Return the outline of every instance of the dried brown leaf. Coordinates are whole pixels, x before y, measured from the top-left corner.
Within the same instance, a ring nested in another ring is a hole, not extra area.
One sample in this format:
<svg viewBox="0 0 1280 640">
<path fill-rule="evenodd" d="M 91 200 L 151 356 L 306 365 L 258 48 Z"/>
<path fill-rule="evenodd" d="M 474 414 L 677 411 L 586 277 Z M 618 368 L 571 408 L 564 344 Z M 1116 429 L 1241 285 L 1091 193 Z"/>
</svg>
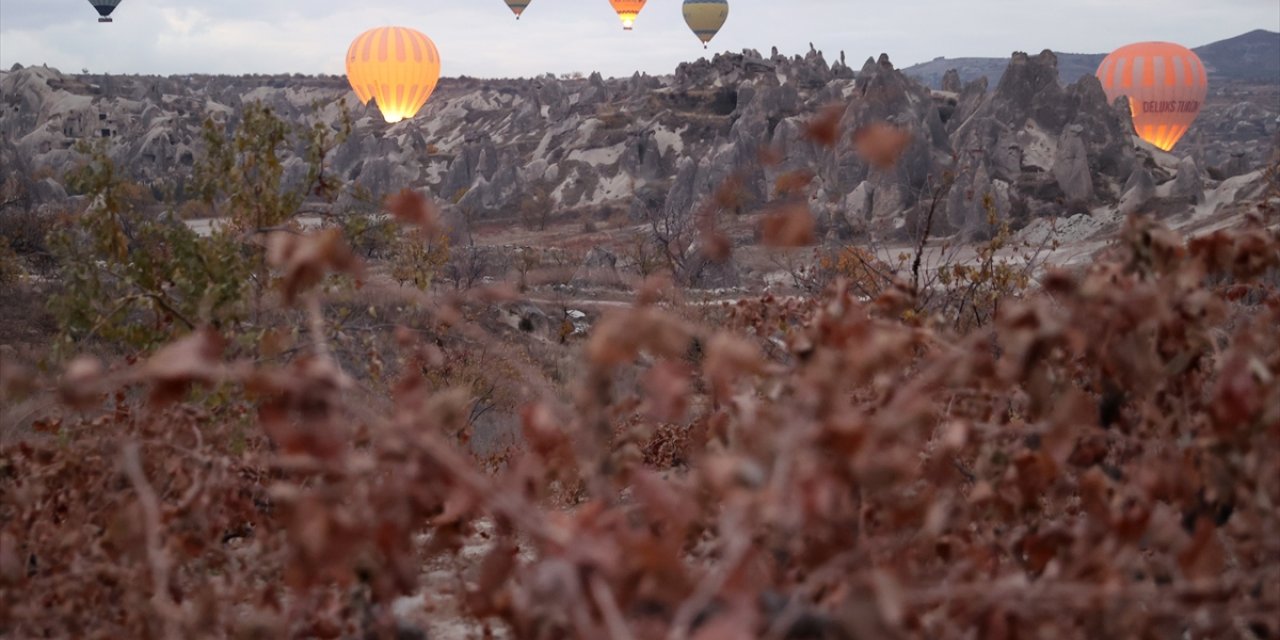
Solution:
<svg viewBox="0 0 1280 640">
<path fill-rule="evenodd" d="M 821 146 L 828 147 L 834 146 L 840 137 L 840 126 L 846 107 L 842 104 L 832 104 L 823 108 L 818 115 L 811 119 L 805 126 L 802 134 L 804 138 Z"/>
<path fill-rule="evenodd" d="M 669 422 L 681 420 L 688 409 L 692 385 L 691 369 L 686 363 L 664 360 L 649 369 L 640 380 L 645 393 L 646 407 L 652 418 L 661 422 Z"/>
<path fill-rule="evenodd" d="M 758 159 L 762 166 L 769 167 L 776 166 L 782 162 L 785 158 L 784 154 L 777 147 L 762 145 L 757 152 Z"/>
<path fill-rule="evenodd" d="M 166 404 L 180 399 L 192 384 L 212 384 L 221 380 L 226 370 L 220 359 L 227 343 L 213 328 L 202 328 L 160 349 L 139 368 L 139 376 L 153 385 L 151 400 L 154 404 Z"/>
<path fill-rule="evenodd" d="M 767 246 L 777 248 L 792 248 L 812 245 L 816 240 L 816 220 L 807 205 L 799 203 L 787 204 L 767 215 L 761 221 L 761 235 L 763 243 Z"/>
<path fill-rule="evenodd" d="M 692 337 L 687 327 L 678 319 L 655 307 L 642 307 L 632 311 L 607 315 L 595 326 L 587 345 L 588 359 L 598 367 L 611 367 L 630 362 L 643 350 L 655 356 L 672 358 L 681 357 L 687 353 Z"/>
<path fill-rule="evenodd" d="M 718 229 L 706 229 L 699 236 L 702 253 L 714 263 L 723 263 L 731 257 L 733 249 L 732 241 L 724 232 Z"/>
<path fill-rule="evenodd" d="M 100 360 L 93 356 L 81 355 L 73 359 L 68 365 L 64 374 L 60 388 L 62 400 L 73 407 L 81 409 L 88 408 L 101 392 L 98 387 L 105 372 L 104 366 Z"/>
<path fill-rule="evenodd" d="M 764 372 L 764 359 L 760 349 L 755 343 L 733 335 L 727 332 L 721 331 L 712 336 L 706 348 L 706 356 L 703 363 L 704 374 L 716 390 L 718 395 L 724 396 L 728 391 L 732 381 L 743 375 L 756 375 Z"/>
<path fill-rule="evenodd" d="M 744 206 L 746 196 L 741 176 L 731 175 L 722 182 L 716 189 L 711 200 L 716 206 L 723 210 L 737 212 Z"/>
<path fill-rule="evenodd" d="M 910 132 L 886 123 L 877 123 L 857 129 L 853 135 L 853 141 L 856 152 L 867 162 L 877 169 L 889 169 L 896 165 L 910 143 L 912 138 Z"/>
<path fill-rule="evenodd" d="M 803 195 L 806 190 L 812 182 L 815 176 L 812 172 L 804 169 L 798 169 L 781 175 L 775 181 L 775 194 L 781 197 L 796 196 Z"/>
<path fill-rule="evenodd" d="M 1202 517 L 1196 521 L 1195 528 L 1191 541 L 1177 556 L 1178 564 L 1186 578 L 1193 580 L 1206 580 L 1220 577 L 1226 564 L 1225 552 L 1218 539 L 1218 531 L 1210 519 Z"/>
<path fill-rule="evenodd" d="M 19 556 L 17 538 L 5 530 L 0 532 L 0 584 L 11 586 L 17 585 L 23 578 L 25 573 L 22 562 Z"/>
<path fill-rule="evenodd" d="M 286 303 L 292 304 L 301 293 L 319 283 L 328 272 L 359 274 L 362 265 L 343 240 L 342 232 L 334 227 L 304 236 L 286 232 L 276 232 L 271 235 L 268 246 L 268 262 L 283 271 L 280 284 Z"/>
<path fill-rule="evenodd" d="M 421 194 L 414 190 L 406 188 L 387 199 L 386 206 L 394 218 L 402 223 L 417 226 L 426 236 L 433 236 L 440 232 L 440 219 L 438 209 Z"/>
</svg>

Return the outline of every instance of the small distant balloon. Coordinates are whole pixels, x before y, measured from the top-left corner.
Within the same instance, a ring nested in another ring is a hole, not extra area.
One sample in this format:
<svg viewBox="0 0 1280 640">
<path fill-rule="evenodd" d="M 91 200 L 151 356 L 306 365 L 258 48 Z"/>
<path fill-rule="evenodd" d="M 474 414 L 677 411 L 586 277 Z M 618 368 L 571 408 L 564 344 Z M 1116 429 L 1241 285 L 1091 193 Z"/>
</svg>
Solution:
<svg viewBox="0 0 1280 640">
<path fill-rule="evenodd" d="M 505 0 L 507 5 L 515 15 L 518 21 L 524 11 L 533 0 Z"/>
<path fill-rule="evenodd" d="M 441 73 L 441 59 L 435 43 L 421 32 L 405 27 L 387 26 L 368 30 L 358 36 L 350 45 L 346 60 L 347 76 L 353 90 L 363 105 L 374 99 L 386 122 L 393 123 L 413 117 L 427 101 L 436 88 Z"/>
<path fill-rule="evenodd" d="M 622 22 L 624 30 L 631 31 L 633 27 L 638 15 L 645 5 L 647 0 L 610 0 L 610 3 Z"/>
<path fill-rule="evenodd" d="M 729 7 L 727 0 L 684 0 L 683 7 L 683 14 L 686 22 L 690 28 L 706 47 L 724 25 L 728 17 Z"/>
<path fill-rule="evenodd" d="M 112 22 L 110 15 L 122 0 L 89 0 L 90 3 L 99 14 L 98 22 L 103 23 Z"/>
<path fill-rule="evenodd" d="M 1111 102 L 1121 95 L 1127 96 L 1137 134 L 1144 140 L 1165 151 L 1170 151 L 1187 131 L 1198 115 L 1207 93 L 1208 83 L 1206 70 L 1200 58 L 1192 51 L 1180 45 L 1166 42 L 1142 42 L 1121 47 L 1106 57 L 1097 70 L 1097 76 Z"/>
</svg>

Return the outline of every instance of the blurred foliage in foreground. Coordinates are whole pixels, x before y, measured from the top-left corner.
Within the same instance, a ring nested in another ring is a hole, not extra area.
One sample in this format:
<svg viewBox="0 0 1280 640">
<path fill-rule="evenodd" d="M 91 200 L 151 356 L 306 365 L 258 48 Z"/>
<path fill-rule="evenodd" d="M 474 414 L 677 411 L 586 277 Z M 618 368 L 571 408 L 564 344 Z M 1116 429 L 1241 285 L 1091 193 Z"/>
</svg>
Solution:
<svg viewBox="0 0 1280 640">
<path fill-rule="evenodd" d="M 1273 210 L 1263 207 L 1240 226 L 1187 240 L 1150 219 L 1132 217 L 1112 251 L 1078 272 L 1048 270 L 1036 286 L 975 309 L 986 315 L 971 323 L 935 318 L 913 266 L 868 296 L 875 261 L 858 255 L 811 296 L 749 299 L 708 309 L 680 304 L 667 279 L 648 279 L 632 304 L 601 317 L 586 339 L 566 348 L 581 374 L 561 389 L 525 357 L 538 341 L 513 346 L 476 321 L 480 310 L 514 295 L 510 287 L 483 287 L 437 296 L 406 288 L 418 317 L 379 334 L 389 349 L 368 356 L 369 379 L 354 377 L 333 341 L 327 278 L 362 274 L 362 263 L 335 228 L 308 234 L 271 229 L 261 247 L 227 241 L 225 267 L 176 278 L 177 265 L 199 265 L 209 247 L 178 231 L 153 246 L 173 257 L 130 263 L 128 215 L 101 185 L 102 212 L 90 225 L 95 256 L 118 274 L 71 270 L 72 285 L 116 303 L 135 295 L 158 348 L 126 363 L 74 358 L 57 379 L 43 380 L 14 362 L 0 367 L 1 428 L 38 413 L 34 434 L 0 443 L 0 633 L 8 637 L 418 638 L 429 623 L 543 639 L 1277 637 L 1280 582 L 1280 248 Z M 461 444 L 485 393 L 500 398 L 476 372 L 495 370 L 520 390 L 521 446 L 499 462 L 478 460 Z M 229 347 L 229 339 L 259 304 L 299 318 L 294 331 L 309 338 L 288 357 L 266 361 Z M 763 218 L 765 240 L 778 247 L 805 244 L 814 231 L 804 209 L 788 205 Z M 441 231 L 435 210 L 408 192 L 387 203 L 396 220 L 428 239 Z M 946 278 L 1016 286 L 1015 275 L 978 266 Z M 229 282 L 231 272 L 245 276 L 233 290 L 196 295 L 197 282 Z M 725 249 L 709 216 L 696 231 L 707 247 Z M 87 173 L 89 184 L 110 185 L 109 170 L 99 165 Z M 271 204 L 246 229 L 280 223 Z M 394 608 L 399 597 L 426 592 L 427 600 Z"/>
</svg>

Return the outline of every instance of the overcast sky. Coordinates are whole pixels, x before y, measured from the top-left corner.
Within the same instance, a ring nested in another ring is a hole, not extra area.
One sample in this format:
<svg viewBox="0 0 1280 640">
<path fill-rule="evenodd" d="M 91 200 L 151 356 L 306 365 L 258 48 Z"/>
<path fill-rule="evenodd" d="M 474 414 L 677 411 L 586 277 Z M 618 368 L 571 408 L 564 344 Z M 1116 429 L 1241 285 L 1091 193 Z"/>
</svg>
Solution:
<svg viewBox="0 0 1280 640">
<path fill-rule="evenodd" d="M 704 56 L 703 48 L 683 24 L 679 0 L 649 0 L 633 32 L 624 33 L 607 0 L 534 0 L 519 23 L 499 0 L 122 0 L 112 24 L 99 24 L 88 0 L 0 0 L 0 65 L 47 63 L 68 72 L 151 73 L 341 73 L 348 42 L 364 29 L 388 23 L 416 28 L 434 39 L 442 54 L 446 76 L 508 77 L 597 70 L 608 76 L 626 76 L 637 70 L 658 74 L 671 72 L 679 62 Z M 789 54 L 807 52 L 810 41 L 833 61 L 843 49 L 855 68 L 868 57 L 886 51 L 899 67 L 943 56 L 1005 56 L 1014 50 L 1104 53 L 1133 40 L 1170 40 L 1194 47 L 1256 29 L 1280 30 L 1280 0 L 765 0 L 730 0 L 731 13 L 725 28 L 712 43 L 712 51 L 755 49 L 767 54 L 772 45 Z"/>
</svg>

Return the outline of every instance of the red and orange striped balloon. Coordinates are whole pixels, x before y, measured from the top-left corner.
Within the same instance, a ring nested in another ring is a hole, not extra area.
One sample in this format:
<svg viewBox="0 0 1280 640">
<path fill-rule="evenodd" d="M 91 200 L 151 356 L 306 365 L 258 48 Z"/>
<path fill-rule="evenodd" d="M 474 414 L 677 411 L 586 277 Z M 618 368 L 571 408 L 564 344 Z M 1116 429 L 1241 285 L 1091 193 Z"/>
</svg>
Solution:
<svg viewBox="0 0 1280 640">
<path fill-rule="evenodd" d="M 414 116 L 427 101 L 435 89 L 440 75 L 441 63 L 439 52 L 432 40 L 418 31 L 403 27 L 388 26 L 368 30 L 357 37 L 350 45 L 346 60 L 347 75 L 352 88 L 362 103 L 366 104 L 373 98 L 387 122 L 394 123 Z"/>
<path fill-rule="evenodd" d="M 610 0 L 610 4 L 618 15 L 623 25 L 624 29 L 628 31 L 632 30 L 638 15 L 645 5 L 647 0 Z"/>
<path fill-rule="evenodd" d="M 1207 93 L 1208 83 L 1205 67 L 1197 55 L 1183 46 L 1165 42 L 1144 42 L 1124 46 L 1107 56 L 1098 69 L 1097 76 L 1111 101 L 1122 94 L 1128 97 L 1135 127 L 1139 136 L 1162 150 L 1171 150 L 1197 117 Z"/>
</svg>

